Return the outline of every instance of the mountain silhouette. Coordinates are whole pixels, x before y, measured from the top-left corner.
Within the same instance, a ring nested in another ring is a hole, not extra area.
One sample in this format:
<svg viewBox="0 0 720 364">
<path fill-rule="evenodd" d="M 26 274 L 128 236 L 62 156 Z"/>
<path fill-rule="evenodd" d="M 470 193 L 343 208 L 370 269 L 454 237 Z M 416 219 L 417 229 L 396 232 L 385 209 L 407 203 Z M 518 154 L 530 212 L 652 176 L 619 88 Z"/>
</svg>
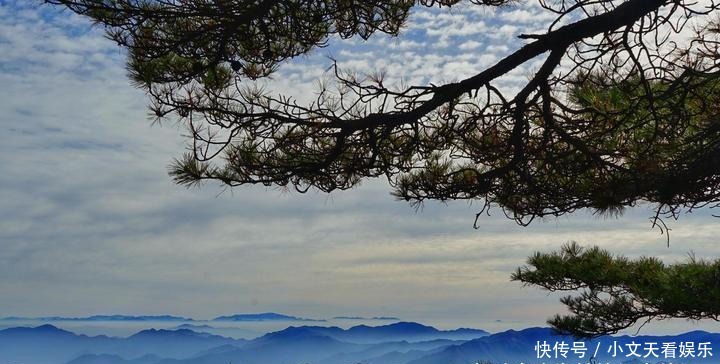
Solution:
<svg viewBox="0 0 720 364">
<path fill-rule="evenodd" d="M 146 329 L 128 337 L 89 336 L 77 334 L 49 324 L 30 328 L 22 327 L 0 330 L 0 364 L 224 364 L 229 363 L 252 364 L 354 364 L 472 364 L 482 361 L 513 364 L 538 362 L 536 347 L 540 342 L 552 347 L 554 343 L 565 342 L 570 346 L 576 342 L 585 344 L 589 354 L 597 347 L 602 348 L 594 359 L 598 362 L 620 364 L 662 363 L 715 364 L 712 356 L 704 358 L 696 357 L 691 360 L 667 360 L 663 358 L 622 356 L 612 357 L 607 350 L 611 344 L 621 346 L 654 342 L 659 344 L 666 342 L 711 343 L 711 350 L 720 348 L 720 334 L 696 331 L 670 336 L 605 336 L 589 341 L 578 341 L 569 336 L 558 335 L 550 328 L 531 328 L 517 331 L 511 330 L 489 335 L 485 331 L 473 329 L 441 330 L 409 321 L 381 326 L 358 325 L 347 329 L 336 327 L 308 326 L 291 327 L 263 335 L 252 340 L 240 340 L 187 329 L 170 330 L 162 329 Z M 569 357 L 562 362 L 588 362 L 590 355 L 581 360 Z M 542 362 L 555 363 L 554 358 L 545 358 Z M 454 339 L 458 337 L 474 337 L 470 340 Z"/>
<path fill-rule="evenodd" d="M 131 360 L 125 359 L 117 355 L 103 354 L 86 354 L 68 362 L 67 364 L 153 364 L 163 359 L 154 355 L 147 355 Z"/>
<path fill-rule="evenodd" d="M 96 315 L 84 317 L 67 317 L 57 316 L 35 317 L 10 317 L 0 318 L 3 321 L 46 321 L 44 322 L 53 321 L 159 321 L 157 322 L 166 321 L 194 321 L 194 319 L 190 318 L 168 315 L 144 315 L 140 316 L 124 315 L 116 315 Z"/>
<path fill-rule="evenodd" d="M 555 343 L 564 342 L 571 346 L 576 342 L 584 342 L 587 349 L 584 363 L 590 358 L 598 347 L 597 355 L 594 359 L 598 362 L 623 363 L 632 363 L 635 357 L 628 357 L 627 345 L 632 344 L 657 343 L 657 348 L 664 342 L 692 342 L 695 346 L 702 342 L 709 342 L 713 348 L 720 347 L 720 334 L 712 334 L 701 331 L 695 331 L 679 335 L 669 336 L 605 336 L 592 340 L 578 340 L 571 336 L 559 335 L 551 328 L 530 328 L 521 331 L 510 330 L 449 347 L 439 352 L 409 362 L 406 364 L 472 364 L 485 361 L 506 363 L 537 362 L 539 356 L 535 348 L 538 343 L 548 343 L 551 349 Z M 715 363 L 712 356 L 705 358 L 694 358 L 690 361 L 683 362 L 695 364 L 706 364 Z M 666 361 L 662 358 L 649 357 L 639 359 L 643 363 L 661 363 Z M 612 352 L 608 351 L 614 344 L 626 350 L 621 353 L 617 351 L 614 358 Z M 545 360 L 552 362 L 556 357 L 559 361 L 572 362 L 555 356 L 553 352 L 548 354 L 552 357 Z M 570 353 L 570 358 L 578 358 Z M 640 350 L 642 354 L 647 353 Z"/>
<path fill-rule="evenodd" d="M 304 318 L 292 316 L 271 312 L 265 313 L 241 314 L 230 315 L 215 317 L 212 321 L 304 321 L 321 322 L 326 320 L 320 320 Z"/>
<path fill-rule="evenodd" d="M 443 331 L 433 327 L 411 322 L 400 322 L 387 325 L 379 326 L 358 325 L 347 329 L 336 327 L 313 326 L 291 327 L 282 331 L 289 331 L 302 329 L 311 331 L 315 333 L 331 337 L 341 341 L 368 344 L 395 341 L 407 341 L 412 342 L 427 341 L 439 339 L 454 340 L 469 340 L 488 335 L 487 331 L 474 329 L 463 329 Z"/>
<path fill-rule="evenodd" d="M 135 358 L 150 354 L 165 358 L 185 358 L 200 351 L 227 344 L 231 344 L 240 346 L 246 344 L 246 340 L 235 339 L 187 330 L 144 330 L 126 338 L 109 337 L 104 335 L 96 336 L 79 335 L 48 324 L 31 328 L 23 327 L 0 330 L 0 363 L 36 364 L 63 363 L 87 354 L 104 354 L 115 355 L 125 358 Z"/>
</svg>

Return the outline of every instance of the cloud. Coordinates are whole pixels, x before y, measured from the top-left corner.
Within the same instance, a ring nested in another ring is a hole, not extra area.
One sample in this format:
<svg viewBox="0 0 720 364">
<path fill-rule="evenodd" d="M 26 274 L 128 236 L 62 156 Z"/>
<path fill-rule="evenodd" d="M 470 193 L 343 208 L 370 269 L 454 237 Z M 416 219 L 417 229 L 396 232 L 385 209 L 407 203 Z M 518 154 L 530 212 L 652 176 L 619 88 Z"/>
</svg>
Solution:
<svg viewBox="0 0 720 364">
<path fill-rule="evenodd" d="M 689 249 L 712 257 L 715 250 L 712 220 L 706 216 L 684 217 L 681 223 L 673 224 L 673 245 L 665 249 L 665 239 L 647 223 L 648 210 L 635 209 L 622 220 L 601 220 L 583 213 L 568 219 L 551 219 L 522 229 L 497 211 L 480 220 L 480 230 L 471 229 L 477 207 L 466 203 L 429 203 L 419 211 L 391 197 L 383 180 L 368 181 L 355 190 L 328 195 L 311 192 L 303 195 L 258 187 L 225 190 L 213 184 L 190 190 L 171 184 L 165 166 L 186 147 L 180 129 L 171 123 L 160 127 L 149 127 L 144 93 L 131 87 L 125 76 L 123 53 L 83 19 L 65 11 L 24 1 L 4 1 L 0 9 L 0 109 L 4 130 L 0 151 L 0 273 L 0 311 L 14 315 L 86 315 L 96 313 L 176 314 L 203 317 L 258 309 L 284 311 L 302 316 L 329 317 L 346 314 L 375 316 L 390 315 L 443 325 L 487 323 L 499 318 L 519 325 L 540 324 L 560 307 L 555 297 L 508 282 L 509 275 L 534 250 L 551 250 L 572 239 L 626 253 L 659 255 L 669 260 L 682 259 Z M 333 41 L 331 46 L 284 66 L 270 83 L 278 91 L 294 90 L 299 99 L 313 94 L 314 84 L 331 62 L 326 56 L 335 56 L 342 67 L 368 73 L 383 67 L 397 83 L 402 78 L 419 83 L 455 80 L 474 74 L 522 43 L 512 38 L 529 27 L 538 9 L 492 11 L 466 5 L 449 11 L 421 9 L 414 13 L 402 38 L 378 36 L 365 43 L 359 40 Z M 504 81 L 510 86 L 524 82 L 537 62 L 513 71 Z"/>
</svg>

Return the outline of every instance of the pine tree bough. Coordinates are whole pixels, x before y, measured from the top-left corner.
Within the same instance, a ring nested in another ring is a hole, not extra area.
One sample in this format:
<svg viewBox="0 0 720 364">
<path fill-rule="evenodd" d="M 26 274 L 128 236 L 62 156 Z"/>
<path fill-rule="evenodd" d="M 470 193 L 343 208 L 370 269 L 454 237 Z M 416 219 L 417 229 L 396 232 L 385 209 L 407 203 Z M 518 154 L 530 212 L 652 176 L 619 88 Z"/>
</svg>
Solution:
<svg viewBox="0 0 720 364">
<path fill-rule="evenodd" d="M 128 65 L 133 81 L 148 92 L 156 117 L 181 121 L 190 130 L 192 151 L 176 161 L 169 172 L 178 183 L 192 185 L 211 179 L 231 186 L 258 184 L 325 191 L 351 188 L 366 179 L 385 175 L 397 197 L 417 204 L 427 200 L 479 200 L 487 206 L 500 206 L 506 214 L 524 226 L 536 217 L 561 215 L 587 207 L 602 213 L 617 213 L 640 202 L 654 203 L 658 216 L 670 216 L 702 206 L 716 206 L 720 200 L 720 123 L 718 119 L 718 50 L 720 26 L 714 2 L 651 0 L 614 0 L 540 1 L 540 6 L 557 17 L 544 34 L 520 35 L 527 43 L 493 65 L 462 81 L 441 85 L 387 86 L 380 77 L 359 77 L 335 68 L 336 86 L 321 88 L 315 101 L 306 103 L 254 87 L 250 81 L 270 75 L 285 61 L 324 45 L 331 35 L 367 38 L 378 32 L 396 35 L 401 31 L 413 6 L 454 6 L 461 0 L 421 1 L 399 0 L 348 1 L 338 0 L 241 1 L 219 0 L 45 0 L 89 17 L 106 28 L 109 37 L 128 50 Z M 503 76 L 541 56 L 544 63 L 516 93 L 508 94 L 496 85 Z M 507 0 L 468 1 L 476 6 L 513 5 Z"/>
<path fill-rule="evenodd" d="M 564 245 L 560 251 L 551 253 L 537 253 L 528 259 L 528 265 L 518 269 L 511 279 L 533 286 L 537 286 L 549 291 L 579 291 L 576 296 L 569 295 L 560 299 L 573 314 L 563 316 L 558 314 L 547 322 L 561 332 L 584 338 L 616 333 L 637 323 L 670 318 L 684 318 L 694 320 L 707 319 L 720 320 L 720 260 L 708 261 L 699 260 L 691 256 L 688 262 L 668 265 L 653 257 L 645 257 L 633 260 L 620 256 L 615 256 L 596 247 L 585 249 L 574 243 Z"/>
</svg>

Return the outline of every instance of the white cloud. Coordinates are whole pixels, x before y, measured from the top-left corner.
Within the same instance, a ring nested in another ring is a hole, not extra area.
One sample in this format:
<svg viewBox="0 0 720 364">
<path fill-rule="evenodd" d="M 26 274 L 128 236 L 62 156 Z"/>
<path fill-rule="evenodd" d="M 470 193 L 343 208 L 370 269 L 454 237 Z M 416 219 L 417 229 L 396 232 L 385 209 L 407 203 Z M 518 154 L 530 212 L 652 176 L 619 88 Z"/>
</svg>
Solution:
<svg viewBox="0 0 720 364">
<path fill-rule="evenodd" d="M 460 44 L 458 47 L 461 50 L 472 50 L 477 48 L 484 44 L 483 43 L 472 40 L 468 40 Z"/>
</svg>

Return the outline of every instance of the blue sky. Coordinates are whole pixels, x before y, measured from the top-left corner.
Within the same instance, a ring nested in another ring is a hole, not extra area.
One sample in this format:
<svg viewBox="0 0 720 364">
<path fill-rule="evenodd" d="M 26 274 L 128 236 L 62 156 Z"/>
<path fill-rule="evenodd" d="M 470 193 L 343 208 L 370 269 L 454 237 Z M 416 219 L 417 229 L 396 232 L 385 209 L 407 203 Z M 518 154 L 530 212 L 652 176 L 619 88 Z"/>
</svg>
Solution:
<svg viewBox="0 0 720 364">
<path fill-rule="evenodd" d="M 79 16 L 31 1 L 0 0 L 0 185 L 0 316 L 122 314 L 173 314 L 203 318 L 238 312 L 278 311 L 306 317 L 330 317 L 343 315 L 392 316 L 444 326 L 475 326 L 493 330 L 544 324 L 546 317 L 563 309 L 556 296 L 509 282 L 509 274 L 536 250 L 550 251 L 571 240 L 601 246 L 626 255 L 657 255 L 669 262 L 686 259 L 689 250 L 706 257 L 718 256 L 716 220 L 703 211 L 671 222 L 672 246 L 649 224 L 650 209 L 640 206 L 618 220 L 603 220 L 586 213 L 538 222 L 527 228 L 518 227 L 497 209 L 481 220 L 479 230 L 471 228 L 477 207 L 461 202 L 447 204 L 429 203 L 418 212 L 406 203 L 393 200 L 384 181 L 368 181 L 355 190 L 328 195 L 312 192 L 300 195 L 271 188 L 245 187 L 228 190 L 212 184 L 193 190 L 174 185 L 166 173 L 167 165 L 185 149 L 184 131 L 171 122 L 152 127 L 148 119 L 145 94 L 129 85 L 125 73 L 123 52 Z M 278 91 L 311 96 L 314 85 L 334 56 L 343 68 L 367 73 L 382 67 L 397 81 L 441 83 L 471 75 L 514 49 L 519 33 L 536 32 L 550 19 L 532 3 L 522 2 L 497 12 L 470 5 L 438 12 L 419 10 L 412 15 L 409 29 L 401 38 L 375 37 L 365 44 L 359 40 L 331 40 L 331 45 L 282 68 L 267 85 Z M 525 80 L 533 64 L 515 71 L 504 80 L 506 88 Z M 682 322 L 673 326 L 688 329 L 697 327 Z M 702 327 L 719 328 L 704 322 Z"/>
</svg>

